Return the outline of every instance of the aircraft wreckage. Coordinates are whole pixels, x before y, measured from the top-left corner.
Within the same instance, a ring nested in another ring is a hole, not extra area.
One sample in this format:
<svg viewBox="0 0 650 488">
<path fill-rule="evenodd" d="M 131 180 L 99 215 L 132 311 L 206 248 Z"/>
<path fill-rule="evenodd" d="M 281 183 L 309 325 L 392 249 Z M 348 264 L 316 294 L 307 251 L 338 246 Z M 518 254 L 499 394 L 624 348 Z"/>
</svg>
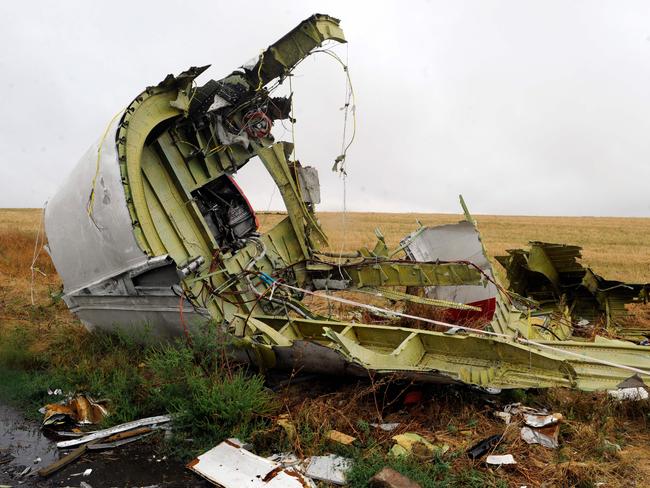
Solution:
<svg viewBox="0 0 650 488">
<path fill-rule="evenodd" d="M 291 118 L 291 97 L 272 97 L 271 93 L 305 57 L 319 50 L 324 42 L 346 42 L 338 20 L 325 15 L 313 15 L 265 50 L 259 57 L 224 78 L 196 87 L 194 81 L 207 67 L 192 68 L 143 90 L 109 125 L 100 141 L 86 153 L 44 212 L 48 250 L 64 283 L 65 302 L 89 329 L 148 329 L 159 338 L 179 336 L 210 320 L 228 335 L 234 353 L 262 368 L 301 368 L 306 371 L 360 375 L 391 374 L 438 383 L 458 382 L 490 388 L 568 387 L 592 390 L 612 388 L 633 374 L 650 380 L 650 349 L 629 341 L 574 335 L 577 314 L 564 299 L 567 282 L 576 303 L 590 293 L 590 305 L 607 305 L 609 296 L 629 303 L 647 296 L 647 286 L 613 285 L 590 272 L 562 271 L 573 262 L 565 253 L 576 249 L 535 243 L 529 252 L 515 251 L 503 259 L 514 289 L 508 290 L 498 283 L 484 250 L 474 221 L 465 208 L 466 220 L 457 224 L 417 229 L 391 251 L 380 236 L 375 247 L 348 253 L 331 253 L 314 209 L 320 198 L 317 170 L 290 159 L 292 144 L 274 141 L 271 132 L 274 122 Z M 256 215 L 232 176 L 256 155 L 276 184 L 286 207 L 287 217 L 265 233 L 259 233 Z M 303 298 L 313 294 L 360 306 L 396 319 L 380 324 L 351 322 L 320 315 L 306 307 Z M 350 290 L 368 292 L 396 304 L 405 303 L 446 311 L 442 321 L 348 300 Z M 403 327 L 405 317 L 417 327 Z M 425 297 L 412 292 L 424 288 Z"/>
</svg>

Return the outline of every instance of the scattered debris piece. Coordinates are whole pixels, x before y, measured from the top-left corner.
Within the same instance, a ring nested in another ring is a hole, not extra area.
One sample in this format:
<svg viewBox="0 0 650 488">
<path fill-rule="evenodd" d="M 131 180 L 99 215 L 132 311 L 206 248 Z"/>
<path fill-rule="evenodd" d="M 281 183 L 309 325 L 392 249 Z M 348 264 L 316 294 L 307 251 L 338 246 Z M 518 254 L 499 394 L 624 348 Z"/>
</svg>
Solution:
<svg viewBox="0 0 650 488">
<path fill-rule="evenodd" d="M 617 385 L 617 389 L 613 390 L 608 390 L 608 395 L 616 400 L 621 401 L 627 400 L 632 401 L 646 400 L 649 397 L 648 392 L 648 388 L 644 381 L 638 374 L 635 374 L 628 378 L 627 378 Z"/>
<path fill-rule="evenodd" d="M 562 312 L 564 307 L 570 311 L 570 317 L 583 328 L 604 318 L 607 325 L 616 325 L 617 321 L 628 314 L 624 304 L 647 301 L 650 284 L 633 284 L 605 279 L 580 263 L 581 250 L 580 246 L 531 241 L 529 250 L 517 249 L 507 251 L 508 256 L 495 256 L 495 258 L 506 270 L 510 290 L 520 295 L 534 300 L 540 303 L 543 309 Z"/>
<path fill-rule="evenodd" d="M 502 419 L 506 424 L 510 424 L 510 423 L 512 419 L 512 414 L 508 412 L 502 411 L 497 411 L 493 414 L 497 417 Z"/>
<path fill-rule="evenodd" d="M 524 414 L 524 421 L 527 426 L 538 428 L 543 427 L 555 424 L 563 420 L 563 416 L 559 413 L 555 413 L 551 415 L 542 415 Z"/>
<path fill-rule="evenodd" d="M 240 448 L 250 451 L 252 451 L 253 447 L 253 445 L 249 443 L 246 443 L 237 438 L 228 438 L 227 441 L 228 442 Z"/>
<path fill-rule="evenodd" d="M 468 457 L 471 459 L 478 459 L 497 446 L 501 441 L 504 435 L 500 434 L 496 434 L 486 438 L 480 441 L 471 447 L 467 451 Z"/>
<path fill-rule="evenodd" d="M 369 481 L 370 488 L 421 488 L 421 485 L 413 481 L 405 476 L 390 468 L 385 467 L 371 478 Z"/>
<path fill-rule="evenodd" d="M 69 453 L 50 465 L 39 470 L 38 475 L 42 477 L 47 477 L 58 471 L 74 461 L 84 454 L 88 450 L 88 445 L 84 444 Z"/>
<path fill-rule="evenodd" d="M 398 423 L 384 423 L 380 424 L 376 423 L 371 423 L 370 425 L 375 428 L 378 428 L 384 431 L 389 432 L 390 432 L 394 430 L 402 424 Z"/>
<path fill-rule="evenodd" d="M 111 427 L 111 428 L 100 430 L 88 435 L 78 438 L 56 443 L 58 448 L 65 448 L 87 443 L 95 440 L 102 439 L 112 436 L 112 435 L 146 426 L 151 426 L 166 423 L 172 420 L 171 416 L 167 415 L 145 418 Z"/>
<path fill-rule="evenodd" d="M 305 467 L 304 471 L 307 476 L 314 479 L 340 485 L 346 484 L 346 475 L 353 465 L 352 460 L 336 455 L 331 454 L 324 456 L 313 456 L 305 460 Z"/>
<path fill-rule="evenodd" d="M 328 439 L 343 445 L 349 445 L 353 444 L 356 440 L 356 438 L 347 434 L 334 430 L 330 430 L 326 435 Z"/>
<path fill-rule="evenodd" d="M 282 427 L 285 431 L 289 440 L 292 441 L 296 438 L 297 432 L 295 425 L 290 420 L 289 414 L 282 414 L 278 417 L 277 424 Z"/>
<path fill-rule="evenodd" d="M 101 402 L 97 402 L 87 395 L 77 395 L 60 403 L 45 405 L 41 410 L 44 415 L 43 426 L 61 425 L 71 422 L 78 424 L 96 424 L 102 421 L 108 414 L 106 407 Z"/>
<path fill-rule="evenodd" d="M 643 387 L 631 387 L 627 388 L 621 388 L 613 390 L 608 390 L 608 395 L 612 398 L 618 401 L 634 401 L 647 400 L 649 396 L 647 389 Z"/>
<path fill-rule="evenodd" d="M 488 455 L 485 462 L 489 465 L 498 465 L 496 466 L 517 464 L 512 454 L 508 454 L 504 455 Z"/>
<path fill-rule="evenodd" d="M 391 437 L 396 443 L 389 452 L 390 455 L 396 457 L 403 457 L 411 455 L 421 459 L 429 459 L 435 456 L 441 456 L 449 450 L 448 444 L 439 445 L 435 445 L 430 442 L 418 434 L 414 433 L 405 433 Z"/>
<path fill-rule="evenodd" d="M 302 461 L 293 453 L 288 452 L 284 453 L 276 453 L 266 458 L 269 460 L 278 463 L 285 467 L 290 466 L 297 466 Z"/>
<path fill-rule="evenodd" d="M 224 441 L 190 462 L 187 467 L 206 479 L 225 488 L 304 488 L 308 486 L 312 486 L 311 482 L 296 469 L 292 467 L 284 467 L 280 464 L 258 456 L 247 450 Z"/>
<path fill-rule="evenodd" d="M 531 407 L 525 406 L 518 402 L 506 405 L 503 411 L 512 414 L 513 416 L 518 415 L 530 414 L 531 415 L 548 415 L 549 413 L 547 409 L 536 409 Z"/>
<path fill-rule="evenodd" d="M 91 469 L 93 468 L 87 468 L 82 474 L 82 476 L 87 477 L 88 475 L 89 477 L 93 470 Z"/>
<path fill-rule="evenodd" d="M 111 449 L 135 442 L 150 436 L 154 433 L 149 428 L 147 432 L 143 433 L 139 433 L 123 437 L 116 438 L 116 436 L 112 436 L 100 443 L 99 440 L 89 443 L 88 444 L 88 450 L 100 450 Z M 142 429 L 143 431 L 146 429 Z"/>
<path fill-rule="evenodd" d="M 81 481 L 80 484 L 80 488 L 93 488 L 90 484 L 84 481 Z"/>
<path fill-rule="evenodd" d="M 539 444 L 545 447 L 555 449 L 559 447 L 559 441 L 558 441 L 560 425 L 558 424 L 549 425 L 539 428 L 533 428 L 526 426 L 522 427 L 520 435 L 523 440 L 529 444 Z"/>
</svg>

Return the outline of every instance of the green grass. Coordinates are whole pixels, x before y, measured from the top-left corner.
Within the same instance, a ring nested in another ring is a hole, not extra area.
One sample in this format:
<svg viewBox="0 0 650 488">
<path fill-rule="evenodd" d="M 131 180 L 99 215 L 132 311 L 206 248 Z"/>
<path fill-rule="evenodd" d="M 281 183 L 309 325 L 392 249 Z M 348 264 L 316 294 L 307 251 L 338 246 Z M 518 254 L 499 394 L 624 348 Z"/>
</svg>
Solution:
<svg viewBox="0 0 650 488">
<path fill-rule="evenodd" d="M 38 340 L 19 328 L 4 333 L 0 339 L 0 399 L 19 406 L 32 417 L 37 416 L 38 408 L 57 399 L 47 395 L 47 389 L 61 388 L 65 392 L 86 392 L 96 399 L 108 398 L 111 415 L 104 420 L 107 426 L 147 416 L 168 413 L 175 415 L 175 434 L 177 438 L 190 438 L 194 440 L 187 448 L 174 450 L 181 457 L 193 456 L 233 435 L 246 440 L 275 409 L 272 397 L 263 384 L 263 378 L 244 369 L 232 367 L 224 361 L 223 347 L 214 343 L 216 333 L 214 325 L 209 325 L 200 333 L 193 337 L 193 347 L 180 340 L 169 344 L 152 346 L 124 334 L 90 333 L 80 350 L 69 345 L 69 341 L 56 342 L 47 351 L 33 352 L 33 344 Z"/>
<path fill-rule="evenodd" d="M 234 436 L 244 440 L 252 440 L 258 448 L 263 437 L 261 452 L 268 454 L 292 449 L 293 445 L 271 418 L 279 409 L 273 394 L 264 387 L 263 378 L 240 367 L 231 367 L 226 360 L 215 326 L 210 325 L 192 337 L 192 346 L 181 340 L 172 343 L 149 345 L 125 334 L 91 333 L 85 338 L 81 348 L 71 345 L 63 333 L 46 351 L 34 352 L 35 337 L 18 328 L 3 333 L 0 339 L 0 400 L 18 405 L 32 418 L 39 418 L 38 408 L 59 399 L 47 395 L 47 389 L 61 388 L 66 392 L 86 392 L 98 399 L 105 398 L 110 401 L 111 416 L 104 420 L 107 426 L 146 416 L 167 413 L 175 415 L 173 439 L 163 447 L 166 452 L 185 460 L 200 454 L 226 438 Z M 500 486 L 492 476 L 472 469 L 454 473 L 449 459 L 437 458 L 425 463 L 406 459 L 395 459 L 387 456 L 384 448 L 368 435 L 362 445 L 347 447 L 326 441 L 323 434 L 327 425 L 311 425 L 307 418 L 295 418 L 302 449 L 310 454 L 334 453 L 351 458 L 355 462 L 349 476 L 350 487 L 365 487 L 371 477 L 384 467 L 389 466 L 421 484 L 422 488 L 454 486 Z M 361 422 L 358 427 L 366 434 L 370 434 L 369 424 Z"/>
</svg>

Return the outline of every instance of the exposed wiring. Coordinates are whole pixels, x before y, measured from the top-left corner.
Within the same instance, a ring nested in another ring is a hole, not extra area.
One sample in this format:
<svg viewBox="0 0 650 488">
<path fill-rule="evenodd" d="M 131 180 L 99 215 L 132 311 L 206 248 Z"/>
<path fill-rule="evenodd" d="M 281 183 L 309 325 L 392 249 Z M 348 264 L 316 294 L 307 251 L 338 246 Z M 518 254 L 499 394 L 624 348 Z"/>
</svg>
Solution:
<svg viewBox="0 0 650 488">
<path fill-rule="evenodd" d="M 243 118 L 244 125 L 243 129 L 250 138 L 260 139 L 269 135 L 273 125 L 272 121 L 264 111 L 260 110 L 252 110 L 245 114 Z"/>
<path fill-rule="evenodd" d="M 96 167 L 95 173 L 92 180 L 91 187 L 91 191 L 88 199 L 87 210 L 88 214 L 96 227 L 99 229 L 99 227 L 96 223 L 93 217 L 94 204 L 96 191 L 96 182 L 100 169 L 100 160 L 102 147 L 110 129 L 116 118 L 124 112 L 123 108 L 112 117 L 105 130 L 98 144 L 97 150 Z"/>
<path fill-rule="evenodd" d="M 293 97 L 294 93 L 292 83 L 293 74 L 288 75 L 289 80 L 290 98 L 291 101 L 290 108 L 291 134 L 292 138 L 293 149 L 292 153 L 294 160 L 298 160 L 296 147 L 295 128 L 295 116 L 294 101 Z"/>
<path fill-rule="evenodd" d="M 44 215 L 47 201 L 42 210 L 41 217 L 37 231 L 34 247 L 32 260 L 30 266 L 31 277 L 30 282 L 30 293 L 32 306 L 35 306 L 34 293 L 35 273 L 37 272 L 44 276 L 47 275 L 36 266 L 36 263 L 39 257 L 45 241 L 44 224 Z"/>
<path fill-rule="evenodd" d="M 343 142 L 341 154 L 336 159 L 332 170 L 345 172 L 345 163 L 348 150 L 354 141 L 356 136 L 357 127 L 356 116 L 356 99 L 349 71 L 348 65 L 334 52 L 328 49 L 320 49 L 312 51 L 312 54 L 317 53 L 324 53 L 330 56 L 338 62 L 342 66 L 345 73 L 347 81 L 346 88 L 346 98 L 344 106 L 345 113 L 344 120 L 344 137 L 346 131 L 348 111 L 351 111 L 353 124 L 352 133 L 350 139 L 347 143 Z"/>
<path fill-rule="evenodd" d="M 189 345 L 192 346 L 192 341 L 190 336 L 188 327 L 185 321 L 183 312 L 184 304 L 185 292 L 180 294 L 179 305 L 179 309 L 180 321 L 183 328 L 184 334 Z"/>
<path fill-rule="evenodd" d="M 262 51 L 258 62 L 258 68 L 257 72 L 258 80 L 258 85 L 255 91 L 260 91 L 263 85 L 263 81 L 261 76 L 261 72 L 263 64 L 264 58 L 264 51 Z"/>
<path fill-rule="evenodd" d="M 442 326 L 449 329 L 462 330 L 471 334 L 485 335 L 489 336 L 502 338 L 508 341 L 515 341 L 519 343 L 549 350 L 561 354 L 566 355 L 616 368 L 650 376 L 650 371 L 646 371 L 638 368 L 593 357 L 552 346 L 519 336 L 514 337 L 510 335 L 463 326 L 417 316 L 362 303 L 336 296 L 326 296 L 326 299 L 331 300 L 385 314 L 401 317 L 432 324 Z M 296 287 L 282 282 L 278 282 L 278 286 L 314 296 L 323 296 L 311 291 Z"/>
</svg>

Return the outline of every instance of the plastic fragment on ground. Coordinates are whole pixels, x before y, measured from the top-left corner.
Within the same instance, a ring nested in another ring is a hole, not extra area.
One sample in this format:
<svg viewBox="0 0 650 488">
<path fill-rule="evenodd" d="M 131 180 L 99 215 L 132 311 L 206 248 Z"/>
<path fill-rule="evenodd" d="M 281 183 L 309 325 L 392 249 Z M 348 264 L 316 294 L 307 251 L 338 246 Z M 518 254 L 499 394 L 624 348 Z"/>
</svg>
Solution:
<svg viewBox="0 0 650 488">
<path fill-rule="evenodd" d="M 226 488 L 303 488 L 314 485 L 293 467 L 284 467 L 278 463 L 258 456 L 245 449 L 224 441 L 187 464 L 188 468 L 211 482 Z"/>
<path fill-rule="evenodd" d="M 517 464 L 512 454 L 507 454 L 505 455 L 489 455 L 486 459 L 486 463 L 490 465 L 498 465 L 496 466 Z"/>
<path fill-rule="evenodd" d="M 352 467 L 352 460 L 336 455 L 331 454 L 324 456 L 313 456 L 305 460 L 305 466 L 304 473 L 309 477 L 313 479 L 327 482 L 343 486 L 346 482 L 346 477 L 347 473 Z"/>
<path fill-rule="evenodd" d="M 330 430 L 326 435 L 328 439 L 343 445 L 349 445 L 353 444 L 357 439 L 354 437 L 336 430 Z"/>
<path fill-rule="evenodd" d="M 482 440 L 475 444 L 467 450 L 468 457 L 471 459 L 477 459 L 481 457 L 494 448 L 502 440 L 503 436 L 500 434 L 496 434 L 486 438 Z"/>
<path fill-rule="evenodd" d="M 555 449 L 559 447 L 558 437 L 559 435 L 559 424 L 555 424 L 539 428 L 533 428 L 526 426 L 522 427 L 520 434 L 521 438 L 522 439 L 529 444 L 539 444 L 545 447 Z"/>
<path fill-rule="evenodd" d="M 430 442 L 418 434 L 414 433 L 405 433 L 397 435 L 392 438 L 396 443 L 390 451 L 390 455 L 397 457 L 402 457 L 412 455 L 418 458 L 425 459 L 431 458 L 435 456 L 440 456 L 449 450 L 449 446 L 445 444 L 441 445 L 435 445 Z"/>
<path fill-rule="evenodd" d="M 421 488 L 421 485 L 394 470 L 390 468 L 386 467 L 373 476 L 369 481 L 370 488 Z"/>
<path fill-rule="evenodd" d="M 111 428 L 100 430 L 88 435 L 78 438 L 56 443 L 58 448 L 65 448 L 82 444 L 112 436 L 112 435 L 146 426 L 156 425 L 166 423 L 171 421 L 172 417 L 168 415 L 163 415 L 161 416 L 149 417 L 111 427 Z"/>
</svg>

